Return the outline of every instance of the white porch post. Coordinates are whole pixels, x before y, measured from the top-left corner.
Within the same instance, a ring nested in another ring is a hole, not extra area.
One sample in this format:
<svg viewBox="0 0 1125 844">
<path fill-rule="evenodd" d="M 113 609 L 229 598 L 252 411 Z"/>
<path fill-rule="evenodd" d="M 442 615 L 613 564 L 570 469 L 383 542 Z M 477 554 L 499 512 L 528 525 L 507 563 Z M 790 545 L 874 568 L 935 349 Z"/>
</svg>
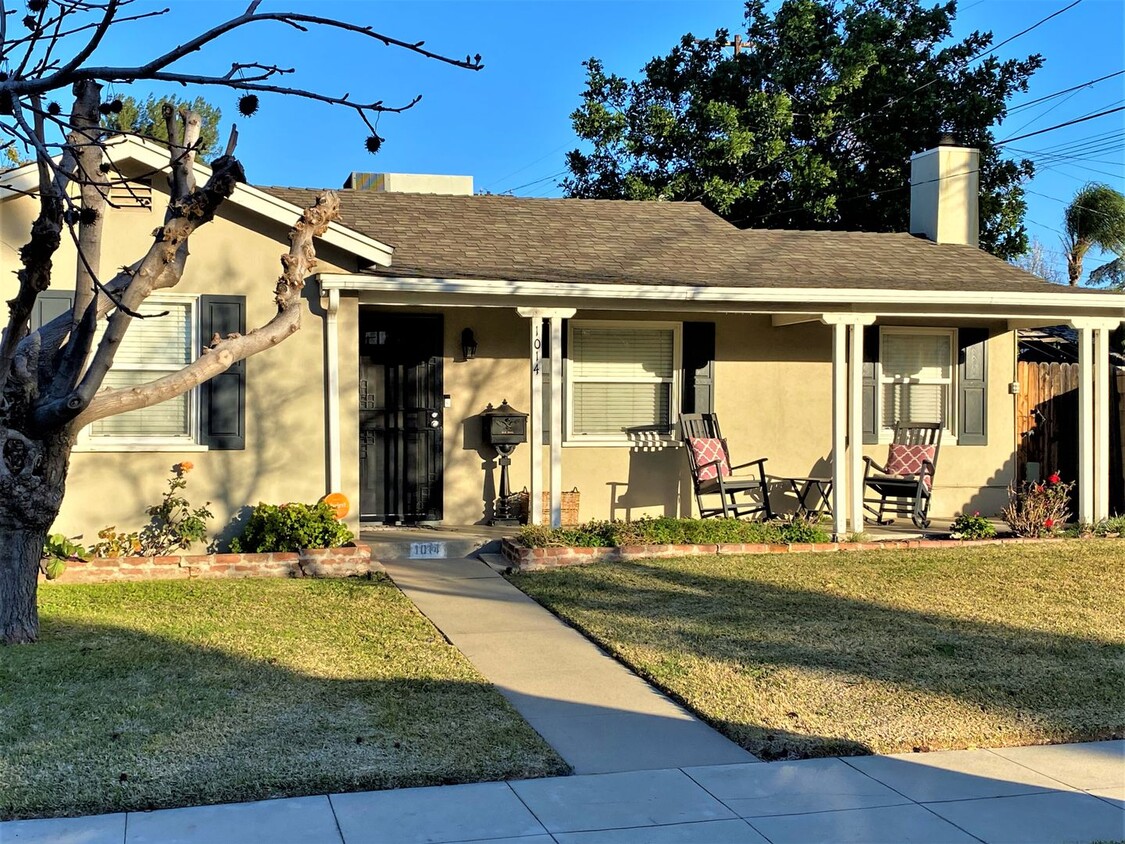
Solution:
<svg viewBox="0 0 1125 844">
<path fill-rule="evenodd" d="M 1094 425 L 1093 448 L 1095 460 L 1093 499 L 1093 522 L 1109 518 L 1109 472 L 1110 452 L 1109 429 L 1109 331 L 1105 326 L 1094 330 L 1093 342 L 1095 390 L 1094 391 Z"/>
<path fill-rule="evenodd" d="M 336 289 L 327 290 L 328 302 L 326 313 L 325 346 L 326 368 L 327 415 L 326 438 L 327 460 L 327 485 L 326 494 L 342 492 L 340 445 L 341 441 L 340 418 L 340 381 L 338 328 L 337 319 L 340 302 L 340 291 Z M 358 501 L 353 504 L 358 509 Z"/>
<path fill-rule="evenodd" d="M 832 427 L 832 494 L 833 532 L 838 540 L 846 536 L 847 480 L 846 445 L 847 429 L 847 382 L 846 353 L 847 325 L 841 321 L 831 322 L 833 338 L 832 363 L 833 398 L 832 405 L 833 418 Z"/>
<path fill-rule="evenodd" d="M 862 375 L 863 326 L 875 323 L 875 314 L 838 313 L 820 315 L 820 321 L 831 326 L 833 332 L 832 355 L 833 434 L 832 439 L 832 490 L 833 532 L 839 541 L 848 533 L 849 520 L 853 534 L 863 531 L 862 490 Z"/>
<path fill-rule="evenodd" d="M 543 319 L 549 319 L 550 359 L 546 363 L 551 374 L 551 413 L 549 432 L 550 462 L 550 524 L 556 527 L 561 525 L 562 451 L 562 320 L 574 316 L 576 309 L 517 308 L 518 315 L 531 319 L 530 350 L 531 403 L 528 438 L 531 448 L 531 478 L 529 486 L 529 523 L 536 524 L 543 522 L 541 505 L 543 481 L 542 452 L 542 377 L 544 365 L 542 350 Z"/>
<path fill-rule="evenodd" d="M 1079 492 L 1078 517 L 1080 521 L 1089 522 L 1093 521 L 1093 481 L 1094 461 L 1092 429 L 1093 405 L 1093 378 L 1090 327 L 1078 326 L 1079 377 L 1078 398 L 1079 406 L 1079 473 L 1078 484 Z"/>
<path fill-rule="evenodd" d="M 550 318 L 551 392 L 550 454 L 550 510 L 552 527 L 561 527 L 562 455 L 561 449 L 563 424 L 562 402 L 563 398 L 562 385 L 563 376 L 562 357 L 562 317 L 553 314 Z"/>
<path fill-rule="evenodd" d="M 850 475 L 850 531 L 856 534 L 863 532 L 862 418 L 863 364 L 863 326 L 859 323 L 854 323 L 849 326 L 850 341 L 848 365 L 850 382 L 848 410 L 849 415 L 848 436 L 848 460 Z"/>
</svg>

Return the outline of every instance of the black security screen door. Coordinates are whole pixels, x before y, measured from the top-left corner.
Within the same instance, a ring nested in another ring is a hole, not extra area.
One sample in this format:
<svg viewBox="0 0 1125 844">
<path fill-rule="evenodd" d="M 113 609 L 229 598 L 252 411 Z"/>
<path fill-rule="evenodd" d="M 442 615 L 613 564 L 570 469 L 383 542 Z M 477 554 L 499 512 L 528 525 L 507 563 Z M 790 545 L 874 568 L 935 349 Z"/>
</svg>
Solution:
<svg viewBox="0 0 1125 844">
<path fill-rule="evenodd" d="M 360 308 L 360 514 L 363 519 L 392 523 L 436 522 L 442 518 L 443 317 L 389 313 Z"/>
</svg>

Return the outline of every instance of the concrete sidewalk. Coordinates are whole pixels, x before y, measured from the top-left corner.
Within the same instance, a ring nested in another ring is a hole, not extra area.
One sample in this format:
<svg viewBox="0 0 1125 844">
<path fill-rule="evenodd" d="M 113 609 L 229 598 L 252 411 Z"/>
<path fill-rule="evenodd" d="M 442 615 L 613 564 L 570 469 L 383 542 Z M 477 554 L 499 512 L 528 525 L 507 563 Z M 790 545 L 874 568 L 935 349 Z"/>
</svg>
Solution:
<svg viewBox="0 0 1125 844">
<path fill-rule="evenodd" d="M 417 561 L 385 561 L 387 572 L 399 587 L 442 632 L 511 703 L 578 774 L 617 772 L 758 761 L 754 757 L 663 695 L 517 589 L 486 564 L 472 558 Z"/>
<path fill-rule="evenodd" d="M 468 842 L 500 844 L 672 844 L 883 842 L 928 844 L 1117 841 L 1125 839 L 1125 741 L 1083 744 L 697 767 L 333 795 L 81 818 L 0 823 L 0 843 L 9 844 L 406 844 Z"/>
</svg>

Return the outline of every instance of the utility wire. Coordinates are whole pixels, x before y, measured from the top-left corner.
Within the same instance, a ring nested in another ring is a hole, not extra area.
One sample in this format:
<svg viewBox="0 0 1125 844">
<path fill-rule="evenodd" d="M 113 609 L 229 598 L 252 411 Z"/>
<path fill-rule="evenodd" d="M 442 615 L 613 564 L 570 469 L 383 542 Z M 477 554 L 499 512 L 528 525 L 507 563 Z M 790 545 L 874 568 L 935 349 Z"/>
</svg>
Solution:
<svg viewBox="0 0 1125 844">
<path fill-rule="evenodd" d="M 1103 81 L 1125 74 L 1125 70 L 1121 70 L 1114 73 L 1103 76 L 1060 91 L 1055 92 L 1014 106 L 1008 111 L 1009 114 L 1051 99 L 1061 95 L 1086 88 Z"/>
<path fill-rule="evenodd" d="M 1125 105 L 1115 108 L 1071 120 L 1054 126 L 1006 139 L 995 143 L 994 146 L 1000 146 L 1015 141 L 1031 137 L 1079 123 L 1125 110 Z"/>
</svg>

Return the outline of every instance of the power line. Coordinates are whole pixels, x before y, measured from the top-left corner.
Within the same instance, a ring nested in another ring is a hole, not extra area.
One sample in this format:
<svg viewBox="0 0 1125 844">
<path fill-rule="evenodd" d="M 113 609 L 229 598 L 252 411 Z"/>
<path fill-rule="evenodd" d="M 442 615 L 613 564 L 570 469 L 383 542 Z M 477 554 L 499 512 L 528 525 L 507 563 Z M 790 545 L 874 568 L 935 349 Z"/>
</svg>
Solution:
<svg viewBox="0 0 1125 844">
<path fill-rule="evenodd" d="M 1125 110 L 1125 106 L 1121 106 L 1116 108 L 1078 118 L 1050 127 L 1033 132 L 996 142 L 995 146 L 1000 146 L 1015 141 L 1024 139 L 1079 123 Z"/>
<path fill-rule="evenodd" d="M 1027 108 L 1031 106 L 1054 98 L 1061 95 L 1089 87 L 1100 82 L 1125 74 L 1125 70 L 1122 70 L 1094 79 L 1066 89 L 1049 94 L 1027 102 L 1018 104 L 1009 109 L 1008 114 Z"/>
<path fill-rule="evenodd" d="M 569 171 L 563 170 L 558 172 L 535 180 L 503 191 L 506 194 L 510 194 L 516 191 L 557 177 L 565 174 Z"/>
</svg>

